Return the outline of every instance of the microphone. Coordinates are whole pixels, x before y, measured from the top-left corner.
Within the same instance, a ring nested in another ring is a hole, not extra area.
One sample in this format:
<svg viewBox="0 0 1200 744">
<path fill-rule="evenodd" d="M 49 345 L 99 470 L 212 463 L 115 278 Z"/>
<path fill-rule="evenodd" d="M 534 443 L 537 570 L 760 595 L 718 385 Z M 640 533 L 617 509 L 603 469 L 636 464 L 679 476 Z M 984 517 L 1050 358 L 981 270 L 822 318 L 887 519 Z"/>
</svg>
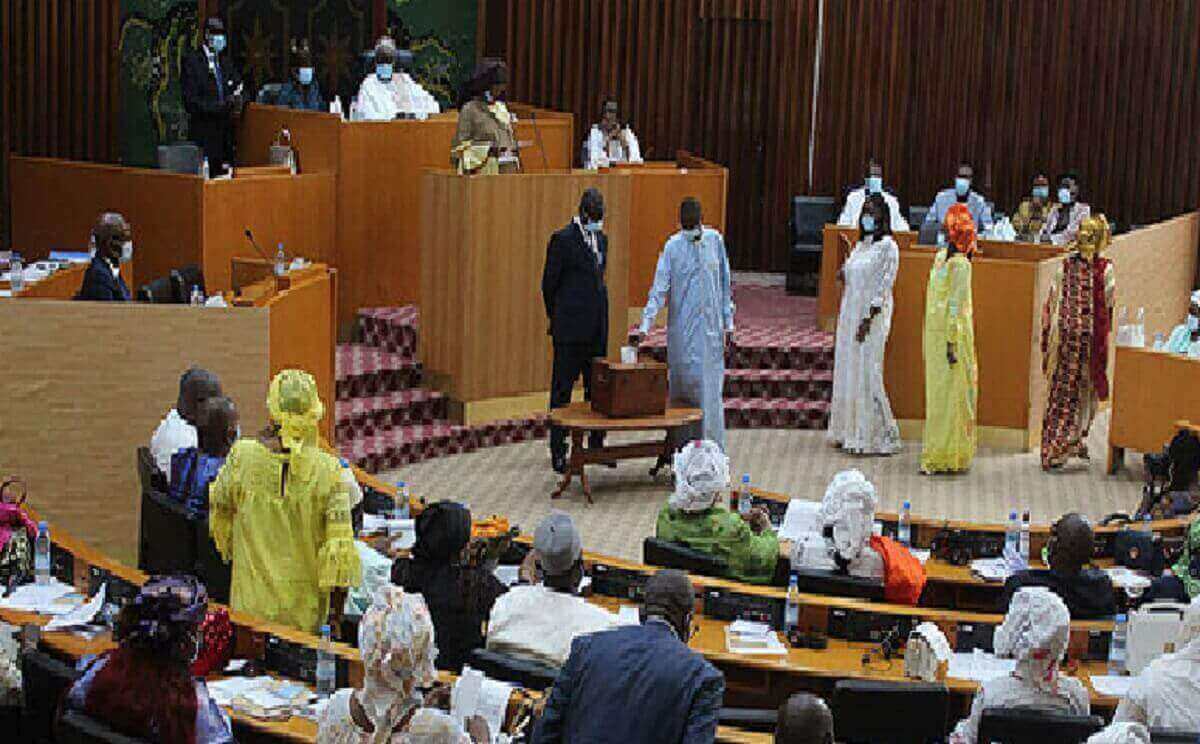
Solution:
<svg viewBox="0 0 1200 744">
<path fill-rule="evenodd" d="M 266 254 L 256 242 L 250 229 L 248 227 L 243 231 L 245 236 L 258 254 L 265 260 L 269 262 L 273 262 L 273 259 Z"/>
<path fill-rule="evenodd" d="M 542 156 L 544 171 L 550 171 L 547 157 L 539 126 L 537 120 L 536 109 L 531 106 L 529 110 L 531 122 L 533 127 L 538 146 Z"/>
</svg>

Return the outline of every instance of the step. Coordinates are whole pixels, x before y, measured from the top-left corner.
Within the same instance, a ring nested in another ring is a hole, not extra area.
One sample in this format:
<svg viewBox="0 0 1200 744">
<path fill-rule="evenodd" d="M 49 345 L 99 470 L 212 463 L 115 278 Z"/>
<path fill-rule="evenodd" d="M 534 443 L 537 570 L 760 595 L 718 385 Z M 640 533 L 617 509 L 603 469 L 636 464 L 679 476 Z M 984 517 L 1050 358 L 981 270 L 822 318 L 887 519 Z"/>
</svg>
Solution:
<svg viewBox="0 0 1200 744">
<path fill-rule="evenodd" d="M 813 369 L 825 372 L 832 372 L 834 357 L 832 341 L 828 346 L 805 343 L 753 346 L 745 346 L 737 343 L 725 352 L 725 363 L 727 371 L 735 369 L 767 369 L 778 370 L 789 369 L 800 370 Z M 640 348 L 654 359 L 664 363 L 668 361 L 667 346 L 642 343 Z"/>
<path fill-rule="evenodd" d="M 446 418 L 448 398 L 443 394 L 426 388 L 413 388 L 367 397 L 360 397 L 336 401 L 335 426 L 337 440 L 344 441 L 363 435 L 373 435 L 377 429 L 401 426 L 432 423 Z"/>
<path fill-rule="evenodd" d="M 418 387 L 423 380 L 422 365 L 410 355 L 386 351 L 382 349 L 361 344 L 339 344 L 336 351 L 337 369 L 337 399 L 342 400 L 372 397 L 392 392 Z"/>
<path fill-rule="evenodd" d="M 357 315 L 360 339 L 365 345 L 374 346 L 383 350 L 415 357 L 417 352 L 419 336 L 419 313 L 415 304 L 398 307 L 361 308 Z"/>
<path fill-rule="evenodd" d="M 470 427 L 458 426 L 446 421 L 438 421 L 431 424 L 382 429 L 370 436 L 363 435 L 338 443 L 342 456 L 371 473 L 393 469 L 431 458 L 473 451 L 481 447 L 491 447 L 543 438 L 548 435 L 548 420 L 544 413 L 529 419 L 504 420 Z"/>
<path fill-rule="evenodd" d="M 811 429 L 825 429 L 828 425 L 830 403 L 824 400 L 805 400 L 774 398 L 725 398 L 724 407 L 727 427 L 743 429 L 754 428 Z"/>
<path fill-rule="evenodd" d="M 726 370 L 723 394 L 725 398 L 771 398 L 830 401 L 832 390 L 833 370 L 815 369 L 757 369 L 736 368 Z"/>
</svg>

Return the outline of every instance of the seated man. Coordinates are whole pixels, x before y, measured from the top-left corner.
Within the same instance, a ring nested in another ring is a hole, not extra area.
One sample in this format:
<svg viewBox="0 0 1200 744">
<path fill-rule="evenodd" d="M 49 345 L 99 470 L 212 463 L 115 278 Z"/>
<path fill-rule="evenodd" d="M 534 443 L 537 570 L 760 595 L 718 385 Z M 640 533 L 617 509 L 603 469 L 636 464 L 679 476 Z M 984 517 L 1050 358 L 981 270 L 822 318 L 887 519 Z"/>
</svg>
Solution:
<svg viewBox="0 0 1200 744">
<path fill-rule="evenodd" d="M 1016 233 L 1016 239 L 1023 242 L 1036 242 L 1051 208 L 1049 197 L 1049 180 L 1044 174 L 1039 174 L 1034 178 L 1030 196 L 1021 202 L 1012 218 L 1012 225 Z"/>
<path fill-rule="evenodd" d="M 895 196 L 883 188 L 883 173 L 881 164 L 872 157 L 869 163 L 864 185 L 856 188 L 849 192 L 837 224 L 844 227 L 858 227 L 863 207 L 869 195 L 880 194 L 888 207 L 890 214 L 890 227 L 892 232 L 909 230 L 910 226 L 903 216 L 899 203 Z"/>
<path fill-rule="evenodd" d="M 327 111 L 327 105 L 322 95 L 319 84 L 315 76 L 311 51 L 307 40 L 303 40 L 292 46 L 292 76 L 281 88 L 276 105 L 296 109 L 314 111 Z"/>
<path fill-rule="evenodd" d="M 981 234 L 992 226 L 993 220 L 992 211 L 984 196 L 972 189 L 973 177 L 973 167 L 968 163 L 964 162 L 959 165 L 953 187 L 940 191 L 926 214 L 922 227 L 922 233 L 937 233 L 945 221 L 946 214 L 954 204 L 961 203 L 966 206 L 975 223 L 977 233 Z"/>
<path fill-rule="evenodd" d="M 114 212 L 101 214 L 91 233 L 91 242 L 94 247 L 94 254 L 78 291 L 74 299 L 89 301 L 111 301 L 126 302 L 131 300 L 130 291 L 120 273 L 120 264 L 132 261 L 133 248 L 131 227 L 121 214 Z"/>
<path fill-rule="evenodd" d="M 546 703 L 545 712 L 534 728 L 533 741 L 542 744 L 577 742 L 622 742 L 626 744 L 714 742 L 725 687 L 723 675 L 699 654 L 688 648 L 694 609 L 694 590 L 686 574 L 675 570 L 662 570 L 648 578 L 645 588 L 645 620 L 640 624 L 579 637 L 572 644 L 569 658 L 557 678 Z"/>
<path fill-rule="evenodd" d="M 1010 576 L 1005 584 L 1001 610 L 1007 609 L 1015 593 L 1024 587 L 1045 586 L 1064 600 L 1073 618 L 1083 620 L 1099 619 L 1113 616 L 1117 611 L 1111 579 L 1102 570 L 1085 568 L 1092 558 L 1094 550 L 1094 534 L 1089 521 L 1080 514 L 1070 512 L 1053 525 L 1047 547 L 1049 570 L 1025 570 Z"/>
<path fill-rule="evenodd" d="M 195 427 L 199 408 L 207 399 L 222 396 L 221 384 L 215 374 L 197 367 L 192 367 L 181 376 L 176 407 L 170 410 L 155 431 L 150 441 L 150 452 L 160 471 L 165 475 L 171 474 L 172 457 L 179 449 L 198 446 L 198 435 Z"/>
<path fill-rule="evenodd" d="M 775 744 L 833 744 L 834 740 L 832 715 L 827 705 L 820 697 L 807 693 L 795 693 L 779 707 L 776 731 L 774 737 Z"/>
<path fill-rule="evenodd" d="M 208 511 L 208 492 L 210 483 L 216 477 L 240 431 L 236 407 L 230 399 L 222 396 L 207 399 L 199 407 L 197 417 L 198 446 L 188 447 L 176 451 L 172 456 L 168 494 L 172 500 L 185 506 L 190 516 L 195 519 L 206 519 Z"/>
<path fill-rule="evenodd" d="M 1155 349 L 1178 354 L 1185 354 L 1193 358 L 1200 358 L 1200 289 L 1191 294 L 1189 309 L 1184 323 L 1177 325 L 1173 330 L 1165 343 L 1155 343 Z"/>
<path fill-rule="evenodd" d="M 617 617 L 601 608 L 590 604 L 577 594 L 583 575 L 582 551 L 580 537 L 570 517 L 564 513 L 555 511 L 545 518 L 535 531 L 532 550 L 524 568 L 526 578 L 533 579 L 531 567 L 534 562 L 540 567 L 541 583 L 514 587 L 494 601 L 488 625 L 487 649 L 551 666 L 560 666 L 566 661 L 574 637 L 618 626 Z"/>
<path fill-rule="evenodd" d="M 615 100 L 604 101 L 601 121 L 592 125 L 585 147 L 586 155 L 585 168 L 592 169 L 607 167 L 615 163 L 643 163 L 638 140 L 628 124 L 623 124 L 618 120 L 619 107 Z"/>
<path fill-rule="evenodd" d="M 883 580 L 886 573 L 883 557 L 870 545 L 878 499 L 874 487 L 859 470 L 838 472 L 827 488 L 820 509 L 821 535 L 808 536 L 798 541 L 792 562 L 794 567 L 819 570 L 833 570 L 861 578 Z"/>
<path fill-rule="evenodd" d="M 394 40 L 384 35 L 378 41 L 374 50 L 375 66 L 374 74 L 368 75 L 360 86 L 352 118 L 356 120 L 377 121 L 388 121 L 404 115 L 420 118 L 439 113 L 440 107 L 436 100 L 405 72 L 395 70 L 397 50 Z"/>
<path fill-rule="evenodd" d="M 728 487 L 728 459 L 717 444 L 708 440 L 691 442 L 674 457 L 675 491 L 658 515 L 656 533 L 658 539 L 686 545 L 696 550 L 724 559 L 728 566 L 728 576 L 742 581 L 764 584 L 771 583 L 780 554 L 780 545 L 775 532 L 771 529 L 767 513 L 760 508 L 752 511 L 747 519 L 715 503 L 722 490 Z"/>
<path fill-rule="evenodd" d="M 1174 653 L 1166 654 L 1150 663 L 1135 679 L 1116 711 L 1113 722 L 1136 722 L 1153 729 L 1169 729 L 1193 732 L 1200 731 L 1200 599 L 1192 601 L 1187 608 Z"/>
<path fill-rule="evenodd" d="M 1044 223 L 1037 242 L 1065 245 L 1076 240 L 1081 222 L 1090 215 L 1090 205 L 1078 202 L 1078 178 L 1070 173 L 1061 175 L 1057 195 L 1057 201 L 1051 208 Z"/>
</svg>

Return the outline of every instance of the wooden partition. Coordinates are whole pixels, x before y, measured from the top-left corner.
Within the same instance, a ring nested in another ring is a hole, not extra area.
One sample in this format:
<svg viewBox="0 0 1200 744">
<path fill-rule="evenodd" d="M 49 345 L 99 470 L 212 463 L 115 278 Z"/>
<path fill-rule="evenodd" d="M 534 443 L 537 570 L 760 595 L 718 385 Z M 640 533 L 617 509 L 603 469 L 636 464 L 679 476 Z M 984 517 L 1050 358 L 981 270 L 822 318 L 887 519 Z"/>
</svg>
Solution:
<svg viewBox="0 0 1200 744">
<path fill-rule="evenodd" d="M 579 195 L 589 187 L 599 188 L 605 195 L 607 208 L 605 226 L 609 241 L 607 280 L 609 296 L 609 354 L 618 354 L 626 318 L 632 181 L 628 174 L 577 172 L 461 178 L 445 170 L 423 174 L 421 235 L 422 361 L 441 389 L 460 402 L 471 403 L 548 391 L 551 367 L 551 347 L 540 284 L 550 234 L 568 224 L 577 211 Z"/>
<path fill-rule="evenodd" d="M 1117 280 L 1117 307 L 1128 306 L 1129 322 L 1133 323 L 1138 307 L 1145 308 L 1146 338 L 1148 345 L 1156 333 L 1167 335 L 1186 316 L 1197 268 L 1197 251 L 1200 246 L 1200 212 L 1193 212 L 1115 237 L 1108 253 L 1114 264 Z"/>
<path fill-rule="evenodd" d="M 1141 452 L 1158 452 L 1172 439 L 1180 420 L 1200 422 L 1200 361 L 1181 355 L 1141 348 L 1117 347 L 1115 357 L 1111 403 L 1112 411 L 1109 429 L 1109 470 L 1113 471 L 1121 466 L 1125 449 Z"/>
</svg>

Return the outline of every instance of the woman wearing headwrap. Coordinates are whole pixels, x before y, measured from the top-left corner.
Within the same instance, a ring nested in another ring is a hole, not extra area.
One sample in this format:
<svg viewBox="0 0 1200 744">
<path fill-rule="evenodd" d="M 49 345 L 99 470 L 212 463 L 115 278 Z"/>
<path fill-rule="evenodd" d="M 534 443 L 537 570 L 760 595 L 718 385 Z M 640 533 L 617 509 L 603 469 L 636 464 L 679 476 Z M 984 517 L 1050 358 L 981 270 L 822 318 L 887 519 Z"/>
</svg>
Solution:
<svg viewBox="0 0 1200 744">
<path fill-rule="evenodd" d="M 1024 588 L 1015 595 L 1003 622 L 995 631 L 994 648 L 998 658 L 1016 658 L 1016 669 L 1009 675 L 984 681 L 975 695 L 969 716 L 958 723 L 950 738 L 951 744 L 975 744 L 983 712 L 990 708 L 1031 707 L 1061 711 L 1072 715 L 1087 715 L 1091 712 L 1088 691 L 1079 680 L 1059 675 L 1059 665 L 1067 651 L 1070 629 L 1070 616 L 1066 606 L 1059 597 L 1043 587 Z"/>
<path fill-rule="evenodd" d="M 361 567 L 354 543 L 349 490 L 338 459 L 319 448 L 317 425 L 325 413 L 313 377 L 295 369 L 281 371 L 271 382 L 267 403 L 270 416 L 279 432 L 261 440 L 243 439 L 234 444 L 224 466 L 210 488 L 210 531 L 221 556 L 232 563 L 231 608 L 313 633 L 325 622 L 337 629 L 346 588 L 361 582 Z"/>
<path fill-rule="evenodd" d="M 1156 345 L 1156 349 L 1178 354 L 1185 354 L 1193 358 L 1200 358 L 1200 289 L 1191 294 L 1188 313 L 1183 323 L 1175 327 L 1165 343 Z"/>
<path fill-rule="evenodd" d="M 964 204 L 954 204 L 945 217 L 946 247 L 938 251 L 930 273 L 927 291 L 923 346 L 925 370 L 925 421 L 920 472 L 929 473 L 966 471 L 971 465 L 977 446 L 976 415 L 978 376 L 974 341 L 971 257 L 976 249 L 976 232 L 974 220 Z"/>
<path fill-rule="evenodd" d="M 203 586 L 193 576 L 154 576 L 143 585 L 135 599 L 121 610 L 114 627 L 114 639 L 119 647 L 88 661 L 83 674 L 72 686 L 65 699 L 66 707 L 83 712 L 120 733 L 143 740 L 164 744 L 215 744 L 233 741 L 229 720 L 209 695 L 203 679 L 193 679 L 189 666 L 197 653 L 199 626 L 206 614 L 207 596 Z"/>
<path fill-rule="evenodd" d="M 364 676 L 362 689 L 343 688 L 335 693 L 319 717 L 317 744 L 416 744 L 426 742 L 441 744 L 467 744 L 489 740 L 485 725 L 479 731 L 477 720 L 472 720 L 470 737 L 445 714 L 425 708 L 421 689 L 431 687 L 438 677 L 433 663 L 437 653 L 432 620 L 424 601 L 419 595 L 408 593 L 394 586 L 385 586 L 378 592 L 359 626 L 359 648 L 362 656 Z"/>
<path fill-rule="evenodd" d="M 452 143 L 451 163 L 461 173 L 476 173 L 489 174 L 517 172 L 520 167 L 517 142 L 514 131 L 515 118 L 506 107 L 504 100 L 508 79 L 508 70 L 503 61 L 496 59 L 484 59 L 479 63 L 472 77 L 465 85 L 464 98 L 459 111 L 457 130 Z"/>
<path fill-rule="evenodd" d="M 489 616 L 497 598 L 506 592 L 506 588 L 491 572 L 480 566 L 464 565 L 464 552 L 471 538 L 472 518 L 466 506 L 443 500 L 429 506 L 416 519 L 416 540 L 410 558 L 400 558 L 392 565 L 392 582 L 410 592 L 422 594 L 432 616 L 438 646 L 437 668 L 459 673 L 473 650 L 484 646 L 483 624 Z"/>
<path fill-rule="evenodd" d="M 780 544 L 764 510 L 756 507 L 747 519 L 715 503 L 722 490 L 728 487 L 728 459 L 715 442 L 706 440 L 689 443 L 674 457 L 675 491 L 658 515 L 656 533 L 658 539 L 681 544 L 725 560 L 729 577 L 752 583 L 768 584 L 772 580 L 780 553 Z"/>
<path fill-rule="evenodd" d="M 1115 276 L 1111 261 L 1100 254 L 1107 244 L 1108 223 L 1102 214 L 1083 219 L 1071 253 L 1061 259 L 1043 309 L 1041 340 L 1044 373 L 1049 384 L 1042 432 L 1041 463 L 1044 470 L 1062 467 L 1072 455 L 1088 459 L 1086 440 L 1099 403 L 1108 398 L 1107 364 L 1115 287 Z"/>
<path fill-rule="evenodd" d="M 1194 599 L 1186 609 L 1174 652 L 1155 659 L 1136 677 L 1117 709 L 1113 721 L 1138 723 L 1153 729 L 1168 729 L 1186 731 L 1200 731 L 1200 599 Z"/>
</svg>

